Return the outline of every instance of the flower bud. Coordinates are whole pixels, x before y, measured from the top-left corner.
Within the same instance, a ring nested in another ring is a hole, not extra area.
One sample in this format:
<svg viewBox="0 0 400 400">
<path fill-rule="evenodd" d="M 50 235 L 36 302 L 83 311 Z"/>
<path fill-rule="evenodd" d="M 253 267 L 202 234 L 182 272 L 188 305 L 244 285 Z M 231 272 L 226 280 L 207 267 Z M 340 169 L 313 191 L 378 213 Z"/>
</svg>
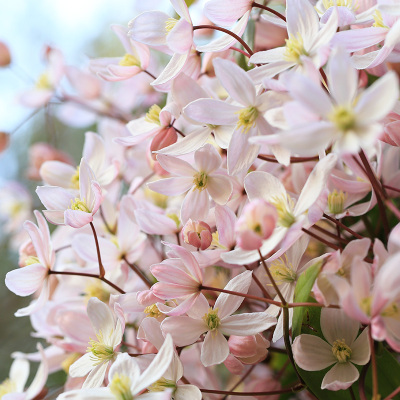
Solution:
<svg viewBox="0 0 400 400">
<path fill-rule="evenodd" d="M 245 206 L 240 217 L 236 222 L 235 231 L 237 235 L 237 245 L 244 250 L 255 250 L 260 248 L 263 240 L 265 240 L 270 237 L 274 230 L 278 219 L 278 215 L 274 206 L 261 199 L 255 199 Z"/>
<path fill-rule="evenodd" d="M 190 218 L 186 223 L 182 230 L 182 235 L 185 243 L 189 244 L 199 249 L 204 250 L 208 248 L 211 244 L 212 240 L 212 234 L 211 229 L 209 225 L 203 221 L 192 221 Z"/>
<path fill-rule="evenodd" d="M 0 153 L 2 153 L 8 147 L 10 139 L 10 137 L 8 133 L 2 132 L 0 130 Z"/>
<path fill-rule="evenodd" d="M 8 66 L 11 62 L 11 55 L 8 47 L 4 42 L 0 42 L 0 67 L 4 67 Z"/>
<path fill-rule="evenodd" d="M 154 154 L 154 152 L 160 150 L 173 144 L 177 141 L 177 135 L 176 131 L 173 127 L 169 127 L 171 128 L 162 129 L 153 139 L 150 145 L 150 149 L 152 156 L 153 160 L 156 160 L 156 154 Z"/>
<path fill-rule="evenodd" d="M 254 364 L 259 362 L 265 359 L 268 353 L 268 347 L 270 346 L 270 342 L 264 338 L 260 333 L 255 335 L 242 337 L 231 335 L 228 341 L 230 352 L 236 357 L 244 364 Z"/>
</svg>

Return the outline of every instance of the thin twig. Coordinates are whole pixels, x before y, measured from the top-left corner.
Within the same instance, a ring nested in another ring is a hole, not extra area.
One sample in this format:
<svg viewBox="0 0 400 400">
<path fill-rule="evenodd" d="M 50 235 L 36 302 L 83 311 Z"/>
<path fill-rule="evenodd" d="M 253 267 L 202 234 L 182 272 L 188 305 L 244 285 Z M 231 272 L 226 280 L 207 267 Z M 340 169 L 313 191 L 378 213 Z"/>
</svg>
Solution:
<svg viewBox="0 0 400 400">
<path fill-rule="evenodd" d="M 99 269 L 99 278 L 102 279 L 105 275 L 105 270 L 103 265 L 102 262 L 99 244 L 97 234 L 94 226 L 92 222 L 90 222 L 90 224 L 94 237 L 96 248 L 98 261 Z"/>
<path fill-rule="evenodd" d="M 131 263 L 127 260 L 125 256 L 124 255 L 123 259 L 127 264 L 139 277 L 146 285 L 149 289 L 150 287 L 151 289 L 152 283 L 149 279 L 140 269 L 140 268 L 133 263 Z"/>
<path fill-rule="evenodd" d="M 275 15 L 279 18 L 286 22 L 286 17 L 281 14 L 275 10 L 267 6 L 262 5 L 255 2 L 252 2 L 252 7 L 255 7 L 260 8 L 271 13 Z"/>
</svg>

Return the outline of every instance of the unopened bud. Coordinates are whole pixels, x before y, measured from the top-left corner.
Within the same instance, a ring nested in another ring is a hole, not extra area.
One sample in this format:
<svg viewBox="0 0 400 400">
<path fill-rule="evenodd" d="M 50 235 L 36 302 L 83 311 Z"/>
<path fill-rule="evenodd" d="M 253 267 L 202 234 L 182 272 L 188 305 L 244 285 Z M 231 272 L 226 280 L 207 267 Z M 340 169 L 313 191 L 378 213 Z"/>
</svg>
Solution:
<svg viewBox="0 0 400 400">
<path fill-rule="evenodd" d="M 150 145 L 150 152 L 151 150 L 153 160 L 156 160 L 156 156 L 153 152 L 160 150 L 173 144 L 177 141 L 177 135 L 176 131 L 173 127 L 169 127 L 171 128 L 162 129 L 153 139 Z"/>
<path fill-rule="evenodd" d="M 262 244 L 262 241 L 268 239 L 275 229 L 278 218 L 278 215 L 275 207 L 261 199 L 255 199 L 245 206 L 240 217 L 236 223 L 235 229 L 237 236 L 237 243 L 239 247 L 245 250 L 255 250 L 260 248 Z"/>
<path fill-rule="evenodd" d="M 192 221 L 190 218 L 185 225 L 182 230 L 183 240 L 184 238 L 185 243 L 189 244 L 199 249 L 204 250 L 208 248 L 211 244 L 212 240 L 212 234 L 211 229 L 209 225 L 203 221 Z"/>
<path fill-rule="evenodd" d="M 4 67 L 8 66 L 11 62 L 11 55 L 8 47 L 4 42 L 0 42 L 0 67 Z"/>
</svg>

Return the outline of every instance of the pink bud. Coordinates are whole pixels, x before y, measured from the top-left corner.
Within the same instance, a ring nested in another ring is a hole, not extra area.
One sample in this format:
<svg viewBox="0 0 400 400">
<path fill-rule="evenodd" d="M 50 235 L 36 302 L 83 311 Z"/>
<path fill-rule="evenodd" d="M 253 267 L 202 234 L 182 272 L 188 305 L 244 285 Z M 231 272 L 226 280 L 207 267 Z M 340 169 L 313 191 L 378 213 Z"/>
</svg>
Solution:
<svg viewBox="0 0 400 400">
<path fill-rule="evenodd" d="M 9 134 L 0 131 L 0 153 L 4 151 L 8 147 L 10 139 Z"/>
<path fill-rule="evenodd" d="M 229 371 L 233 374 L 237 375 L 241 375 L 242 374 L 245 367 L 244 366 L 238 359 L 231 354 L 229 354 L 227 358 L 224 362 L 224 364 Z"/>
<path fill-rule="evenodd" d="M 73 165 L 74 163 L 72 158 L 66 153 L 53 147 L 50 144 L 42 142 L 37 142 L 30 147 L 29 152 L 29 166 L 27 172 L 29 179 L 35 180 L 39 180 L 41 179 L 39 171 L 43 163 L 47 161 L 58 161 Z"/>
<path fill-rule="evenodd" d="M 260 248 L 262 244 L 262 241 L 268 239 L 275 229 L 278 218 L 276 208 L 262 199 L 255 199 L 245 206 L 240 217 L 236 222 L 235 231 L 237 235 L 237 243 L 239 247 L 245 250 L 255 250 Z"/>
<path fill-rule="evenodd" d="M 0 67 L 4 67 L 9 65 L 11 62 L 11 55 L 8 47 L 4 42 L 0 42 Z"/>
<path fill-rule="evenodd" d="M 239 336 L 231 335 L 228 341 L 230 351 L 234 356 L 239 357 L 249 357 L 255 355 L 257 350 L 257 346 L 255 336 Z"/>
<path fill-rule="evenodd" d="M 203 221 L 192 221 L 190 218 L 186 223 L 182 230 L 182 235 L 185 243 L 189 244 L 199 249 L 204 250 L 208 248 L 211 244 L 212 240 L 212 236 L 211 229 L 209 225 Z"/>
<path fill-rule="evenodd" d="M 176 130 L 172 127 L 168 128 L 166 128 L 161 130 L 153 139 L 150 145 L 150 152 L 151 150 L 153 160 L 156 160 L 156 154 L 152 153 L 154 152 L 162 149 L 173 144 L 177 141 L 177 135 Z"/>
</svg>

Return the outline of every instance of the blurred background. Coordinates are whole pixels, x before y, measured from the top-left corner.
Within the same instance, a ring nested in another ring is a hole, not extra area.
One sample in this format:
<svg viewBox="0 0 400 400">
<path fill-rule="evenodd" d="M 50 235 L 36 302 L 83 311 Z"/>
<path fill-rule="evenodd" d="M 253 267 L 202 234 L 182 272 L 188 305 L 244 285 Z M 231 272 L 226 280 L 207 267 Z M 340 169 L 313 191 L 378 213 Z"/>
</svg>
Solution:
<svg viewBox="0 0 400 400">
<path fill-rule="evenodd" d="M 29 352 L 35 351 L 37 339 L 31 337 L 32 328 L 29 317 L 18 318 L 14 317 L 15 311 L 29 304 L 30 299 L 15 296 L 4 286 L 4 277 L 7 272 L 18 267 L 18 245 L 26 234 L 22 228 L 24 220 L 33 218 L 30 209 L 42 208 L 34 191 L 38 183 L 27 180 L 29 159 L 28 150 L 33 143 L 51 141 L 54 146 L 68 153 L 79 165 L 85 133 L 90 127 L 71 127 L 65 125 L 53 116 L 52 104 L 38 109 L 25 107 L 19 104 L 18 98 L 22 92 L 34 86 L 35 82 L 45 67 L 44 58 L 46 46 L 60 49 L 63 53 L 66 64 L 81 67 L 86 66 L 90 58 L 120 55 L 124 52 L 119 41 L 110 29 L 110 24 L 120 24 L 126 26 L 130 19 L 144 11 L 154 9 L 170 11 L 171 7 L 169 0 L 39 0 L 35 1 L 15 0 L 11 2 L 0 0 L 1 7 L 0 20 L 0 41 L 8 45 L 11 55 L 11 64 L 0 69 L 0 299 L 2 306 L 0 317 L 0 339 L 2 344 L 0 348 L 0 383 L 8 376 L 12 353 L 16 351 Z M 10 235 L 10 231 L 20 229 L 19 233 Z"/>
</svg>

